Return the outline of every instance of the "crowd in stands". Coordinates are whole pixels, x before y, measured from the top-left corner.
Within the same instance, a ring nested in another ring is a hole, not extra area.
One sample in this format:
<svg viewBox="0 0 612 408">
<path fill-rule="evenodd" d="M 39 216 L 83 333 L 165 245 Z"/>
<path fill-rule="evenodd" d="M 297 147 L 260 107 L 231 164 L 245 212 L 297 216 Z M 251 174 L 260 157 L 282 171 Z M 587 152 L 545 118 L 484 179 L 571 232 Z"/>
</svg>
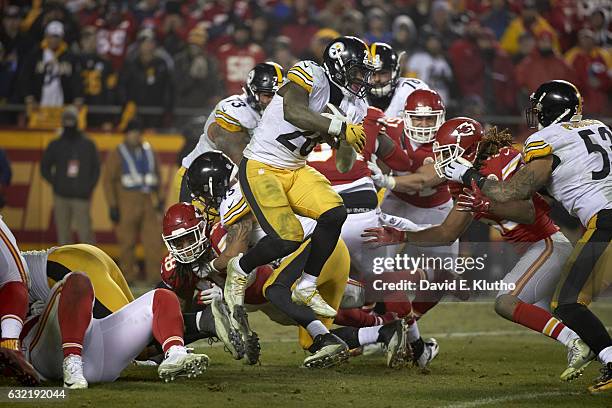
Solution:
<svg viewBox="0 0 612 408">
<path fill-rule="evenodd" d="M 355 35 L 369 42 L 382 41 L 391 44 L 402 57 L 403 75 L 421 78 L 442 94 L 452 113 L 476 116 L 520 114 L 528 96 L 540 83 L 552 79 L 567 79 L 577 84 L 584 96 L 586 111 L 593 115 L 610 116 L 610 102 L 612 69 L 610 15 L 612 4 L 609 0 L 187 0 L 50 0 L 14 1 L 2 1 L 2 20 L 0 30 L 0 101 L 4 104 L 24 104 L 30 107 L 64 105 L 121 106 L 124 125 L 132 113 L 147 107 L 157 108 L 156 115 L 142 115 L 147 127 L 177 126 L 175 113 L 183 108 L 205 115 L 222 96 L 240 92 L 248 72 L 258 61 L 273 60 L 288 68 L 299 59 L 321 60 L 322 53 L 329 40 L 339 35 Z M 90 127 L 121 124 L 121 118 L 91 113 L 87 121 Z M 3 115 L 3 121 L 14 121 L 15 117 Z"/>
</svg>

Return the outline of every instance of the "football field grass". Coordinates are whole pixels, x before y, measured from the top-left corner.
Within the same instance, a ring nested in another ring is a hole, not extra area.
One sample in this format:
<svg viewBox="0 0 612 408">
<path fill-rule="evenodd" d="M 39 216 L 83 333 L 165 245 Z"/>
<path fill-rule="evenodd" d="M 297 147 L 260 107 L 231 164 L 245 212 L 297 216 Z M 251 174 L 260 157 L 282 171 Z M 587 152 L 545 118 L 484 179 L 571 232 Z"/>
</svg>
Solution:
<svg viewBox="0 0 612 408">
<path fill-rule="evenodd" d="M 261 365 L 247 366 L 234 360 L 219 347 L 198 343 L 196 350 L 210 355 L 211 364 L 207 372 L 197 379 L 182 379 L 166 384 L 158 381 L 156 367 L 130 367 L 119 380 L 110 384 L 92 384 L 88 390 L 70 392 L 68 400 L 58 403 L 49 402 L 27 403 L 0 403 L 0 406 L 24 406 L 114 407 L 125 408 L 148 407 L 287 407 L 409 407 L 556 407 L 612 407 L 612 393 L 592 396 L 585 389 L 598 374 L 599 363 L 594 362 L 580 379 L 568 384 L 560 381 L 558 377 L 565 367 L 566 349 L 553 341 L 500 318 L 492 311 L 492 303 L 477 303 L 446 303 L 438 305 L 419 323 L 423 337 L 435 336 L 440 344 L 440 354 L 432 364 L 430 372 L 425 374 L 414 368 L 395 370 L 385 368 L 383 356 L 360 356 L 337 368 L 314 370 L 299 368 L 304 356 L 296 341 L 297 329 L 275 325 L 258 312 L 251 316 L 252 324 L 262 339 Z M 612 326 L 612 303 L 600 303 L 593 306 L 608 327 Z M 0 379 L 2 391 L 12 383 Z"/>
</svg>

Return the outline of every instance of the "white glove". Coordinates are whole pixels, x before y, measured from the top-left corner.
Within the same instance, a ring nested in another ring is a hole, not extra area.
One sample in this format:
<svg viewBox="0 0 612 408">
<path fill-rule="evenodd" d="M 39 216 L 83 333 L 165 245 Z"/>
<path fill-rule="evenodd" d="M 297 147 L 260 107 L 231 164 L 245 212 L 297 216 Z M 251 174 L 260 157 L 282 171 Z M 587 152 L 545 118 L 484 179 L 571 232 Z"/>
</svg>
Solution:
<svg viewBox="0 0 612 408">
<path fill-rule="evenodd" d="M 210 288 L 201 290 L 196 288 L 194 296 L 197 304 L 203 304 L 208 305 L 212 303 L 216 299 L 223 299 L 223 292 L 221 288 L 213 283 Z"/>
<path fill-rule="evenodd" d="M 461 183 L 463 182 L 462 178 L 469 169 L 473 167 L 471 163 L 465 159 L 460 157 L 451 162 L 443 168 L 443 174 L 447 179 Z"/>
<path fill-rule="evenodd" d="M 201 279 L 204 279 L 213 274 L 219 272 L 214 266 L 213 264 L 214 260 L 207 263 L 202 266 L 196 271 L 195 272 L 196 276 Z"/>
<path fill-rule="evenodd" d="M 384 174 L 380 168 L 375 161 L 377 156 L 372 155 L 371 161 L 367 162 L 367 167 L 372 171 L 371 177 L 375 184 L 380 188 L 386 188 L 392 190 L 395 188 L 396 182 L 394 177 L 389 175 Z"/>
<path fill-rule="evenodd" d="M 30 315 L 35 316 L 41 315 L 44 310 L 45 306 L 45 302 L 40 300 L 37 300 L 31 304 L 30 307 L 29 311 Z"/>
</svg>

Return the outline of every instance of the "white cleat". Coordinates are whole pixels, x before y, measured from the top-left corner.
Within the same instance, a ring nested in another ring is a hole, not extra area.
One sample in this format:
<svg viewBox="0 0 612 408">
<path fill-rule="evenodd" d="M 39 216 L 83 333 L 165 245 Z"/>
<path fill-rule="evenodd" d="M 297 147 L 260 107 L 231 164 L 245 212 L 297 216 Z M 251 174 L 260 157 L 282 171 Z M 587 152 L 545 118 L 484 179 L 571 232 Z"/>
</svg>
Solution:
<svg viewBox="0 0 612 408">
<path fill-rule="evenodd" d="M 225 347 L 232 355 L 234 359 L 239 360 L 243 358 L 245 353 L 245 345 L 239 332 L 232 325 L 230 321 L 230 314 L 227 306 L 222 299 L 215 299 L 210 305 L 215 325 L 215 329 L 217 336 L 221 341 Z"/>
<path fill-rule="evenodd" d="M 81 356 L 72 354 L 64 358 L 63 363 L 63 387 L 70 389 L 84 389 L 88 388 L 88 383 L 83 374 L 83 362 Z"/>
<path fill-rule="evenodd" d="M 244 296 L 248 283 L 249 275 L 244 273 L 239 266 L 239 261 L 243 254 L 234 257 L 229 260 L 226 270 L 227 275 L 224 288 L 224 298 L 230 311 L 233 311 L 235 306 L 242 306 L 244 303 Z"/>
<path fill-rule="evenodd" d="M 424 341 L 424 348 L 423 352 L 419 357 L 414 360 L 414 362 L 419 368 L 424 369 L 428 366 L 433 359 L 438 355 L 439 351 L 439 346 L 435 338 L 430 338 L 425 340 Z"/>
<path fill-rule="evenodd" d="M 204 354 L 199 354 L 189 353 L 185 347 L 181 346 L 173 346 L 165 353 L 165 358 L 158 367 L 158 375 L 165 382 L 173 381 L 178 377 L 183 377 L 194 378 L 202 374 L 207 369 L 209 362 L 209 357 Z"/>
<path fill-rule="evenodd" d="M 587 344 L 579 338 L 575 338 L 567 345 L 568 353 L 567 355 L 568 365 L 566 369 L 560 376 L 562 381 L 571 381 L 576 379 L 582 375 L 585 369 L 596 357 Z"/>
<path fill-rule="evenodd" d="M 318 316 L 329 318 L 334 318 L 337 313 L 321 296 L 316 288 L 316 284 L 312 284 L 307 286 L 305 285 L 300 288 L 299 281 L 293 290 L 291 298 L 294 303 L 304 305 L 310 307 Z"/>
<path fill-rule="evenodd" d="M 396 322 L 396 327 L 395 332 L 386 346 L 386 359 L 387 367 L 392 368 L 400 368 L 405 365 L 411 355 L 408 343 L 407 342 L 407 324 L 404 319 L 401 319 Z"/>
</svg>

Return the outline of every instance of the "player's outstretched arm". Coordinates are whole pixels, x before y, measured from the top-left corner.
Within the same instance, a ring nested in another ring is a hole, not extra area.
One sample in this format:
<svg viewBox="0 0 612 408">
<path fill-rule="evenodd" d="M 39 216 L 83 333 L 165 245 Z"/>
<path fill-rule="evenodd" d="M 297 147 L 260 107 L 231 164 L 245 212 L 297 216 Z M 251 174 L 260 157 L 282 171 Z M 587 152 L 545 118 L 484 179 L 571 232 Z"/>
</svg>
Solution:
<svg viewBox="0 0 612 408">
<path fill-rule="evenodd" d="M 432 188 L 444 182 L 445 180 L 439 177 L 435 172 L 433 164 L 429 164 L 420 167 L 415 173 L 406 175 L 398 176 L 395 177 L 396 185 L 395 190 L 400 192 L 411 193 L 418 192 L 425 188 Z"/>
<path fill-rule="evenodd" d="M 482 193 L 482 192 L 473 180 L 471 188 L 464 188 L 463 193 L 458 196 L 457 207 L 459 211 L 484 214 L 491 214 L 505 219 L 523 224 L 532 224 L 535 220 L 535 209 L 532 199 L 512 201 L 504 203 L 492 200 Z"/>
<path fill-rule="evenodd" d="M 238 164 L 242 160 L 243 152 L 250 140 L 248 133 L 245 131 L 231 132 L 214 123 L 209 126 L 209 133 L 219 150 L 226 154 L 234 163 Z"/>
<path fill-rule="evenodd" d="M 481 188 L 483 193 L 487 196 L 496 201 L 505 203 L 510 201 L 523 200 L 529 199 L 547 183 L 552 173 L 553 167 L 553 156 L 547 156 L 533 160 L 519 170 L 513 177 L 506 181 L 502 182 L 490 180 L 486 180 Z"/>
<path fill-rule="evenodd" d="M 283 105 L 284 119 L 293 125 L 304 130 L 327 134 L 330 126 L 331 120 L 309 109 L 309 94 L 305 89 L 293 82 L 287 82 L 277 93 L 283 97 Z"/>
</svg>

